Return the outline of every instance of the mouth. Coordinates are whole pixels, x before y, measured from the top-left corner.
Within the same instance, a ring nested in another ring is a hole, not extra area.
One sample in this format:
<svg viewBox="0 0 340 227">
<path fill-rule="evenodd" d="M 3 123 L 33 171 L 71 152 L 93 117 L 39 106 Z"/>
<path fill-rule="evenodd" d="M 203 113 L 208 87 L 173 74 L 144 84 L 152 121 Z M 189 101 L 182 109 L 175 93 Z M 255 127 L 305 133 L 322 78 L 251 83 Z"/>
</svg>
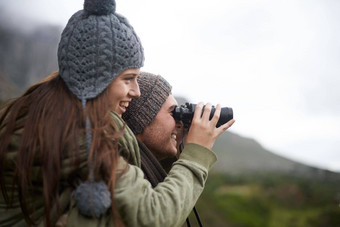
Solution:
<svg viewBox="0 0 340 227">
<path fill-rule="evenodd" d="M 121 101 L 118 106 L 119 107 L 115 107 L 118 109 L 114 110 L 119 114 L 121 115 L 126 112 L 126 110 L 129 105 L 129 101 Z"/>
<path fill-rule="evenodd" d="M 129 106 L 129 102 L 123 101 L 122 102 L 121 101 L 119 105 L 122 107 L 127 108 Z"/>
<path fill-rule="evenodd" d="M 171 138 L 175 140 L 177 139 L 177 135 L 175 134 L 171 134 Z"/>
</svg>

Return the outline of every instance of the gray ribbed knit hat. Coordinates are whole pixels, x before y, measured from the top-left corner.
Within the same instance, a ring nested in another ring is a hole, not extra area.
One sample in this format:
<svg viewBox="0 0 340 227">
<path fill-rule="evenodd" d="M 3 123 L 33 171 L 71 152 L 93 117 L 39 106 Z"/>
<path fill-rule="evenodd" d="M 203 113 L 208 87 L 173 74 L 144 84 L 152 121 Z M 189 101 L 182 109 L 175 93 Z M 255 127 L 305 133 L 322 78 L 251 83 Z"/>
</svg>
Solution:
<svg viewBox="0 0 340 227">
<path fill-rule="evenodd" d="M 71 17 L 62 34 L 58 49 L 58 53 L 59 73 L 69 89 L 81 100 L 85 100 L 97 97 L 113 80 L 118 74 L 127 69 L 132 68 L 142 68 L 144 61 L 144 55 L 142 45 L 133 28 L 123 16 L 119 15 L 115 12 L 116 6 L 115 0 L 85 0 L 84 5 L 84 9 L 77 12 Z"/>
<path fill-rule="evenodd" d="M 131 129 L 136 135 L 140 134 L 153 120 L 167 99 L 171 92 L 171 86 L 164 78 L 159 75 L 155 75 L 150 73 L 145 72 L 141 72 L 137 79 L 140 88 L 141 96 L 132 100 L 128 107 L 126 112 L 122 116 L 123 118 Z"/>
</svg>

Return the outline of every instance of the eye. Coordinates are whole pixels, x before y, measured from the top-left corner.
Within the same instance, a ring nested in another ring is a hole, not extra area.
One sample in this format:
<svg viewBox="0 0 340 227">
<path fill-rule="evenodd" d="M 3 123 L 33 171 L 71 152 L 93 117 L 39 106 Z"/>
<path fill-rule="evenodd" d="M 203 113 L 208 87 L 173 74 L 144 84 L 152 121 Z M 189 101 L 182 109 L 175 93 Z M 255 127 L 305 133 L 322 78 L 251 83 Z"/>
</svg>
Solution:
<svg viewBox="0 0 340 227">
<path fill-rule="evenodd" d="M 124 76 L 123 79 L 125 81 L 128 83 L 133 81 L 136 80 L 137 82 L 137 76 L 139 75 L 133 74 L 128 74 Z"/>
<path fill-rule="evenodd" d="M 173 107 L 172 105 L 169 109 L 169 112 L 172 117 L 173 115 L 173 113 L 176 107 L 177 107 L 175 104 Z"/>
<path fill-rule="evenodd" d="M 134 77 L 130 76 L 132 77 L 125 77 L 124 80 L 126 81 L 130 81 L 134 79 Z"/>
</svg>

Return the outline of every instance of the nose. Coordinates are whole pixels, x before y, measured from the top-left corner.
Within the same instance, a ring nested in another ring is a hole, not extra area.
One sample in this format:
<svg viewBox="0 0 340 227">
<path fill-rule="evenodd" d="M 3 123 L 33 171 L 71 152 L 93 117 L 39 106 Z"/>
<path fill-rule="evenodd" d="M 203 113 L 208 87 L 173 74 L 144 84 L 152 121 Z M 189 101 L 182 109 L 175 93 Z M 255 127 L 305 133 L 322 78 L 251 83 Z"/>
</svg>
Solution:
<svg viewBox="0 0 340 227">
<path fill-rule="evenodd" d="M 140 94 L 140 89 L 138 84 L 137 81 L 134 81 L 129 91 L 129 95 L 132 97 L 136 98 L 140 97 L 141 93 Z"/>
</svg>

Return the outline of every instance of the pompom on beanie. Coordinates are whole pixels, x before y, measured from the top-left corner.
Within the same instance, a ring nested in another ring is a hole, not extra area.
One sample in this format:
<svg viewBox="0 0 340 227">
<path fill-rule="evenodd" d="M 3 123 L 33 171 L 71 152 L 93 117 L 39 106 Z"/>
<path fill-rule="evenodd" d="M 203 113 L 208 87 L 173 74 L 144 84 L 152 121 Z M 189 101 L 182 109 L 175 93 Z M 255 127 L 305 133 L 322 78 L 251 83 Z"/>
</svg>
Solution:
<svg viewBox="0 0 340 227">
<path fill-rule="evenodd" d="M 135 135 L 142 133 L 145 128 L 152 122 L 163 105 L 167 99 L 171 92 L 172 87 L 162 76 L 149 73 L 145 72 L 141 72 L 137 79 L 140 89 L 141 95 L 139 98 L 135 98 L 131 101 L 127 110 L 122 116 Z"/>
</svg>

